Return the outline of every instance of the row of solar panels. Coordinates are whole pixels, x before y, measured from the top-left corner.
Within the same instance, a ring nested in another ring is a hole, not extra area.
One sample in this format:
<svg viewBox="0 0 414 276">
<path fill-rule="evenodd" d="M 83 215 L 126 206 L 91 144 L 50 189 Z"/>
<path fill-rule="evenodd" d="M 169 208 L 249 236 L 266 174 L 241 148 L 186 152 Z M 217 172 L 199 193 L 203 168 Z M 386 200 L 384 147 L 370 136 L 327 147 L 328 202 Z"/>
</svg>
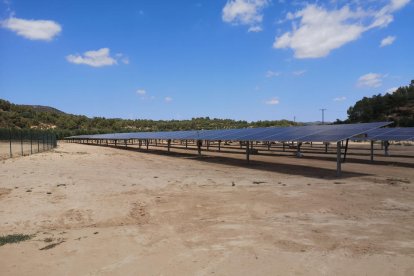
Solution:
<svg viewBox="0 0 414 276">
<path fill-rule="evenodd" d="M 122 133 L 105 134 L 72 136 L 66 138 L 73 139 L 110 139 L 114 140 L 137 139 L 149 139 L 196 140 L 225 141 L 223 140 L 242 141 L 286 141 L 309 142 L 337 142 L 361 135 L 365 135 L 370 132 L 390 124 L 390 122 L 378 122 L 374 123 L 347 124 L 337 125 L 318 125 L 306 126 L 284 127 L 252 128 L 216 130 L 169 131 L 159 132 L 144 132 Z"/>
<path fill-rule="evenodd" d="M 388 141 L 414 141 L 414 127 L 409 127 L 407 128 L 380 128 L 372 130 L 368 132 L 366 137 L 358 137 L 354 140 L 367 140 Z"/>
</svg>

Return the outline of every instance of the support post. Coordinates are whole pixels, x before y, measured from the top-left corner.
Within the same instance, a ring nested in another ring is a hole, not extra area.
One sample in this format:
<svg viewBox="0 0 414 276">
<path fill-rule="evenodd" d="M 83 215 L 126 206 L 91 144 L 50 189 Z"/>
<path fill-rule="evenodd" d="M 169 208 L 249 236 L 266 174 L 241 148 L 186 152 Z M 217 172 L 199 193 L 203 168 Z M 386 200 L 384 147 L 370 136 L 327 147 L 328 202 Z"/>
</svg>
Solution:
<svg viewBox="0 0 414 276">
<path fill-rule="evenodd" d="M 371 157 L 370 155 L 371 158 L 370 159 L 372 163 L 374 160 L 374 142 L 375 141 L 371 140 L 370 149 L 370 153 Z"/>
<path fill-rule="evenodd" d="M 325 153 L 328 153 L 328 142 L 325 142 Z"/>
<path fill-rule="evenodd" d="M 384 146 L 384 154 L 385 156 L 389 156 L 388 147 L 389 149 L 389 141 L 385 141 L 383 142 Z"/>
<path fill-rule="evenodd" d="M 148 151 L 149 147 L 149 140 L 147 138 L 146 143 L 146 148 Z"/>
<path fill-rule="evenodd" d="M 337 177 L 340 177 L 342 173 L 341 170 L 341 143 L 339 140 L 337 143 L 337 169 L 336 173 Z"/>
<path fill-rule="evenodd" d="M 221 149 L 221 140 L 219 140 L 218 143 L 218 150 L 220 153 Z"/>
<path fill-rule="evenodd" d="M 268 141 L 268 149 L 270 152 L 271 145 L 271 141 Z"/>
<path fill-rule="evenodd" d="M 346 162 L 346 158 L 347 154 L 348 146 L 349 139 L 346 139 L 346 143 L 345 148 L 343 160 L 344 164 Z"/>
<path fill-rule="evenodd" d="M 185 147 L 187 150 L 188 146 L 188 140 L 185 140 Z"/>
<path fill-rule="evenodd" d="M 168 142 L 168 152 L 170 152 L 171 140 L 172 139 L 168 139 L 167 144 Z"/>
<path fill-rule="evenodd" d="M 197 143 L 198 155 L 201 156 L 201 152 L 202 140 L 197 140 Z"/>
<path fill-rule="evenodd" d="M 250 155 L 249 142 L 247 141 L 245 142 L 246 146 L 246 157 L 247 163 L 250 163 Z"/>
<path fill-rule="evenodd" d="M 297 142 L 297 150 L 296 157 L 300 158 L 301 156 L 302 158 L 302 154 L 300 150 L 302 143 L 301 142 Z"/>
<path fill-rule="evenodd" d="M 207 151 L 209 151 L 210 140 L 209 142 L 207 139 L 206 143 L 207 147 Z"/>
<path fill-rule="evenodd" d="M 285 142 L 282 142 L 283 150 L 284 153 L 285 151 Z"/>
</svg>

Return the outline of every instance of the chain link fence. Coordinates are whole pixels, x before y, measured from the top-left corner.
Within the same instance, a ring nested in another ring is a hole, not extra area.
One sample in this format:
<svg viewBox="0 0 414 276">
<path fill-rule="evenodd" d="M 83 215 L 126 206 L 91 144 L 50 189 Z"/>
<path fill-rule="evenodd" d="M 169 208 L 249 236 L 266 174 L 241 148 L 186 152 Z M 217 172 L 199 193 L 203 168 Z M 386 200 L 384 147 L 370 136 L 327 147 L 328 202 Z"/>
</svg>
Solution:
<svg viewBox="0 0 414 276">
<path fill-rule="evenodd" d="M 47 131 L 37 130 L 13 129 L 0 129 L 0 159 L 5 159 L 19 156 L 23 156 L 45 151 L 49 150 L 56 147 L 57 145 L 56 135 L 51 132 Z"/>
</svg>

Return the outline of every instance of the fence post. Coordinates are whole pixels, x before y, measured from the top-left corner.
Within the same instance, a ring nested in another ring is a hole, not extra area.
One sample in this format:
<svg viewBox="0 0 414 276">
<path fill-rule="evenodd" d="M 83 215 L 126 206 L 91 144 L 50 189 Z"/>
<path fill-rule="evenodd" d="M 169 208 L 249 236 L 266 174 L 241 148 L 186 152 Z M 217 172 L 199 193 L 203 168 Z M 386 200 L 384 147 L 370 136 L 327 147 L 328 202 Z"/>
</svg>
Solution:
<svg viewBox="0 0 414 276">
<path fill-rule="evenodd" d="M 21 155 L 24 156 L 23 147 L 23 131 L 20 131 L 20 135 L 21 147 Z"/>
<path fill-rule="evenodd" d="M 30 129 L 30 144 L 31 154 L 33 154 L 32 143 L 32 132 Z"/>
<path fill-rule="evenodd" d="M 9 140 L 10 154 L 11 159 L 12 157 L 12 132 L 10 128 L 9 131 Z"/>
<path fill-rule="evenodd" d="M 45 149 L 45 140 L 44 133 L 42 133 L 42 139 L 43 147 L 42 151 L 46 150 Z"/>
<path fill-rule="evenodd" d="M 38 152 L 37 153 L 41 152 L 40 151 L 40 141 L 38 132 L 36 136 L 37 140 L 38 148 Z"/>
</svg>

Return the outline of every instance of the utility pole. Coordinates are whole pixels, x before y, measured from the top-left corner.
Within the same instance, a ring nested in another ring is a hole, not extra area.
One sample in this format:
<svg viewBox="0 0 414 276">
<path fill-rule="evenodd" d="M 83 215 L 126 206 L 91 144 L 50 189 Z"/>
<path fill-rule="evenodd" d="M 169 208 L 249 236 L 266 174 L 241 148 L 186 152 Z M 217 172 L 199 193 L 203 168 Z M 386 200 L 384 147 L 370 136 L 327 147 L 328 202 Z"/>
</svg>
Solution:
<svg viewBox="0 0 414 276">
<path fill-rule="evenodd" d="M 322 112 L 322 125 L 324 125 L 324 114 L 325 110 L 328 110 L 325 108 L 323 108 L 319 110 L 323 111 Z"/>
</svg>

